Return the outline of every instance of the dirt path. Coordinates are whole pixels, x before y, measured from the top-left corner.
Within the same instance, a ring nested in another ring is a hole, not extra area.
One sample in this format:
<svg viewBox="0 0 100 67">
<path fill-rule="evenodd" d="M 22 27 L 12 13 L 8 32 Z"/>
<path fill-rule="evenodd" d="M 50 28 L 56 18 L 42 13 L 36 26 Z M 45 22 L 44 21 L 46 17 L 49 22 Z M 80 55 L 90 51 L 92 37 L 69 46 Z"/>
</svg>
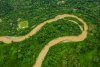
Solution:
<svg viewBox="0 0 100 67">
<path fill-rule="evenodd" d="M 76 22 L 72 20 L 68 20 L 78 25 L 82 32 L 80 35 L 76 36 L 65 36 L 56 38 L 52 40 L 48 43 L 47 43 L 43 49 L 41 51 L 39 55 L 36 60 L 36 63 L 32 66 L 35 67 L 41 67 L 43 61 L 50 47 L 51 47 L 57 44 L 57 43 L 64 42 L 77 42 L 82 41 L 87 37 L 87 33 L 88 27 L 86 23 L 87 22 L 85 22 L 80 18 L 76 16 L 68 14 L 62 14 L 64 15 L 59 15 L 54 18 L 43 22 L 37 26 L 30 32 L 27 34 L 23 36 L 14 37 L 12 36 L 2 36 L 0 37 L 0 41 L 6 43 L 19 42 L 25 40 L 25 39 L 30 37 L 31 36 L 32 36 L 38 32 L 46 23 L 53 23 L 53 21 L 58 21 L 56 20 L 62 19 L 66 17 L 70 17 L 75 18 L 81 22 L 84 26 L 84 30 L 82 27 L 83 26 L 81 26 Z"/>
</svg>

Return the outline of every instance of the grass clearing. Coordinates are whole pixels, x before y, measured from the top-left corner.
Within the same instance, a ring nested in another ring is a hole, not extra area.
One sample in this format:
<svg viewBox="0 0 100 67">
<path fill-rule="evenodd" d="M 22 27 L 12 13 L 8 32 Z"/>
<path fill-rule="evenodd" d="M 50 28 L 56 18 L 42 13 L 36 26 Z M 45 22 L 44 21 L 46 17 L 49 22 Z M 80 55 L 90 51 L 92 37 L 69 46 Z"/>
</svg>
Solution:
<svg viewBox="0 0 100 67">
<path fill-rule="evenodd" d="M 18 24 L 18 28 L 16 29 L 21 30 L 27 28 L 28 28 L 28 21 L 19 21 Z"/>
</svg>

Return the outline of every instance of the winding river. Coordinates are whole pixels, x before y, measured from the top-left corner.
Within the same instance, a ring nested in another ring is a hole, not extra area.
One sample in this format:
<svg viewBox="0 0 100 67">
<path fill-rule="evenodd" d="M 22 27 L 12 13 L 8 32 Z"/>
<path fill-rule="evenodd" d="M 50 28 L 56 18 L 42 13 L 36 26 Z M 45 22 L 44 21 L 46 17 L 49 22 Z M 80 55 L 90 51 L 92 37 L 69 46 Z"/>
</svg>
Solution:
<svg viewBox="0 0 100 67">
<path fill-rule="evenodd" d="M 38 32 L 42 27 L 48 23 L 53 23 L 53 22 L 58 20 L 61 19 L 65 18 L 66 17 L 70 17 L 75 18 L 80 21 L 83 25 L 83 27 L 76 22 L 77 21 L 71 20 L 67 20 L 70 21 L 78 25 L 81 31 L 82 31 L 81 34 L 80 34 L 77 36 L 64 36 L 56 38 L 47 43 L 44 47 L 39 54 L 39 55 L 36 60 L 35 65 L 34 63 L 33 67 L 41 67 L 43 61 L 46 55 L 49 50 L 49 48 L 55 45 L 56 45 L 61 42 L 76 42 L 83 41 L 87 36 L 88 30 L 88 26 L 85 21 L 84 21 L 80 18 L 74 15 L 68 14 L 64 14 L 62 15 L 58 15 L 54 18 L 47 20 L 43 22 L 38 25 L 31 31 L 27 34 L 23 36 L 16 36 L 18 37 L 10 36 L 2 36 L 0 37 L 0 41 L 8 44 L 14 42 L 20 42 L 32 36 Z"/>
</svg>

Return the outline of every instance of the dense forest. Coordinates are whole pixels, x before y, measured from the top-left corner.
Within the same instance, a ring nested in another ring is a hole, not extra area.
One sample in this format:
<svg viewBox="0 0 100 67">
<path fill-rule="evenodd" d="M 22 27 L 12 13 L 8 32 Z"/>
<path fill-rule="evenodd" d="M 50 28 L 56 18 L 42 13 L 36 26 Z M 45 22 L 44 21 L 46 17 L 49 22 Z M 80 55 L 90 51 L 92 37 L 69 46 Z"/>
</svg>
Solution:
<svg viewBox="0 0 100 67">
<path fill-rule="evenodd" d="M 83 19 L 88 24 L 89 28 L 88 32 L 88 36 L 84 41 L 75 43 L 73 42 L 68 42 L 62 43 L 62 42 L 55 46 L 51 47 L 42 64 L 42 67 L 99 67 L 100 65 L 100 0 L 0 0 L 0 36 L 6 36 L 4 35 L 11 36 L 19 36 L 27 34 L 29 32 L 35 27 L 39 24 L 46 20 L 53 18 L 58 15 L 63 14 L 72 14 L 77 16 Z M 42 48 L 51 40 L 58 37 L 62 36 L 79 35 L 81 32 L 78 26 L 73 23 L 69 21 L 66 21 L 69 19 L 77 21 L 79 24 L 80 22 L 76 19 L 72 18 L 68 17 L 70 18 L 66 18 L 53 22 L 55 23 L 47 24 L 36 34 L 25 40 L 21 42 L 16 43 L 6 44 L 2 42 L 0 42 L 0 67 L 32 67 L 32 66 L 35 62 Z M 30 25 L 26 28 L 21 30 L 17 30 L 18 25 L 18 21 L 16 21 L 20 18 L 24 21 L 28 21 L 28 25 Z"/>
</svg>

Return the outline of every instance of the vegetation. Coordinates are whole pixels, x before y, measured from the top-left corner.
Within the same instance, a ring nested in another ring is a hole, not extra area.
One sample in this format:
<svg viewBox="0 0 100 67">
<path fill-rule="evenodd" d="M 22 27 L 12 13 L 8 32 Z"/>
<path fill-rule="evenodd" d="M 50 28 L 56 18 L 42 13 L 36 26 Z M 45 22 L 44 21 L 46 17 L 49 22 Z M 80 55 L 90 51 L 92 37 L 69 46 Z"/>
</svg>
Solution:
<svg viewBox="0 0 100 67">
<path fill-rule="evenodd" d="M 62 42 L 57 45 L 52 47 L 49 51 L 43 62 L 42 67 L 99 67 L 100 65 L 100 22 L 100 1 L 98 0 L 63 0 L 63 2 L 60 0 L 0 0 L 0 21 L 3 21 L 1 22 L 0 23 L 0 36 L 4 36 L 6 35 L 11 36 L 15 36 L 24 35 L 29 32 L 33 29 L 32 26 L 34 25 L 36 26 L 46 20 L 53 18 L 59 14 L 73 14 L 83 19 L 88 25 L 89 27 L 87 40 L 86 38 L 85 41 L 74 43 L 62 43 Z M 77 35 L 81 33 L 81 32 L 78 26 L 67 20 L 71 19 L 77 21 L 79 24 L 80 22 L 79 21 L 73 18 L 65 18 L 63 19 L 62 19 L 50 24 L 46 24 L 38 33 L 31 37 L 30 38 L 18 43 L 7 44 L 0 42 L 0 67 L 32 67 L 32 66 L 35 62 L 38 55 L 43 47 L 51 40 L 55 38 L 60 36 L 71 35 Z M 29 27 L 25 29 L 17 31 L 18 23 L 18 18 L 21 18 L 28 21 L 28 25 Z"/>
<path fill-rule="evenodd" d="M 16 29 L 23 29 L 28 28 L 28 21 L 19 21 L 18 24 L 18 28 Z"/>
</svg>

